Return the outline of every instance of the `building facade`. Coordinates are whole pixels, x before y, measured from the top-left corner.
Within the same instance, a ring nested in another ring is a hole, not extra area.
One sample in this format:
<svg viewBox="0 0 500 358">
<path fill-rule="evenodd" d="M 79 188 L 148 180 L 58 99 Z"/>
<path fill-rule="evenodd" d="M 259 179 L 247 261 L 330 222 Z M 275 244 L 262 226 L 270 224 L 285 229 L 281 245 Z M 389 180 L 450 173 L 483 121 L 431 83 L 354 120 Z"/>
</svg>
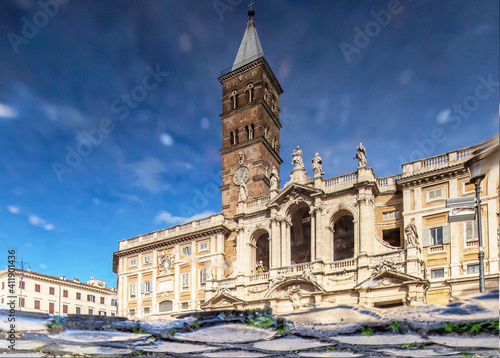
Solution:
<svg viewBox="0 0 500 358">
<path fill-rule="evenodd" d="M 15 270 L 14 296 L 17 298 L 15 310 L 20 311 L 44 313 L 57 315 L 82 314 L 108 316 L 116 316 L 117 308 L 116 289 L 106 288 L 106 282 L 92 278 L 84 284 L 77 279 L 69 280 L 64 276 L 58 277 L 46 275 L 30 271 Z M 9 271 L 1 271 L 0 276 L 0 284 L 1 288 L 0 301 L 1 306 L 8 306 L 11 294 L 9 285 L 13 281 L 8 278 Z"/>
<path fill-rule="evenodd" d="M 280 175 L 280 144 L 279 96 L 283 90 L 264 57 L 250 9 L 248 24 L 233 66 L 218 77 L 222 87 L 222 186 L 222 213 L 199 220 L 120 241 L 113 258 L 113 270 L 118 276 L 118 315 L 129 317 L 172 314 L 197 310 L 242 309 L 271 306 L 276 313 L 339 304 L 385 307 L 429 303 L 446 303 L 478 292 L 478 249 L 477 224 L 473 221 L 448 224 L 449 209 L 445 207 L 446 199 L 475 194 L 464 164 L 476 150 L 494 142 L 498 156 L 498 139 L 433 157 L 402 164 L 402 173 L 389 177 L 377 177 L 367 163 L 367 152 L 361 143 L 355 150 L 359 165 L 354 172 L 328 179 L 324 177 L 320 154 L 311 159 L 311 176 L 308 175 L 300 147 L 294 150 L 291 157 L 293 168 L 287 180 Z M 499 267 L 498 242 L 498 167 L 490 169 L 482 183 L 482 224 L 484 240 L 486 289 L 498 289 Z"/>
</svg>

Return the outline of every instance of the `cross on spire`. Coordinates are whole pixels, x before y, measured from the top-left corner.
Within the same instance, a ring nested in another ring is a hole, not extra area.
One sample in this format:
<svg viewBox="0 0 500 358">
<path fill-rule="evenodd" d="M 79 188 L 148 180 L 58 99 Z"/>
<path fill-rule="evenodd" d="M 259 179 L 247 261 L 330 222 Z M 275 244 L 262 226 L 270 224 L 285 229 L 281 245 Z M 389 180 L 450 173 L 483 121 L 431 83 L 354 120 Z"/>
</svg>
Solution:
<svg viewBox="0 0 500 358">
<path fill-rule="evenodd" d="M 249 9 L 253 9 L 253 5 L 256 3 L 251 1 L 250 2 L 249 6 L 248 4 Z"/>
</svg>

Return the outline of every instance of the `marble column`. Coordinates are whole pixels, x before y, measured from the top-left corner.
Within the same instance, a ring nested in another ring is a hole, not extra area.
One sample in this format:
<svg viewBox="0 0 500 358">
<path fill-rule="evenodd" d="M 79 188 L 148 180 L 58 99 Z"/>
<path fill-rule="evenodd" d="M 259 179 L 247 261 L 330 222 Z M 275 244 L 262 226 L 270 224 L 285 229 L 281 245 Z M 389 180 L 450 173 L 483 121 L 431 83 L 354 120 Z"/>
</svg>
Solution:
<svg viewBox="0 0 500 358">
<path fill-rule="evenodd" d="M 310 213 L 311 223 L 311 244 L 310 242 L 311 257 L 310 261 L 313 262 L 316 260 L 316 211 L 314 207 L 309 213 Z"/>
</svg>

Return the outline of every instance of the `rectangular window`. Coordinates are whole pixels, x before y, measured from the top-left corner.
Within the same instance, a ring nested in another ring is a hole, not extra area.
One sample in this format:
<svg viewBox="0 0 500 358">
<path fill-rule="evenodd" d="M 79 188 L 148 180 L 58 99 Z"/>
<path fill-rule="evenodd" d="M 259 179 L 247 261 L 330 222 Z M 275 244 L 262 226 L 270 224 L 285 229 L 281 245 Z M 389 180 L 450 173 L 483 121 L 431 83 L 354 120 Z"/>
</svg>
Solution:
<svg viewBox="0 0 500 358">
<path fill-rule="evenodd" d="M 135 258 L 131 258 L 129 261 L 129 267 L 133 267 L 137 266 L 137 259 Z"/>
<path fill-rule="evenodd" d="M 63 314 L 68 314 L 68 305 L 63 305 Z"/>
<path fill-rule="evenodd" d="M 477 229 L 477 220 L 473 220 L 475 221 L 467 221 L 463 223 L 463 232 L 465 241 L 474 241 L 478 240 Z"/>
<path fill-rule="evenodd" d="M 55 288 L 54 287 L 50 287 L 49 290 L 49 294 L 51 295 L 55 295 Z"/>
<path fill-rule="evenodd" d="M 112 312 L 111 315 L 113 318 L 115 315 L 115 313 Z"/>
<path fill-rule="evenodd" d="M 99 311 L 99 316 L 106 316 L 106 311 Z"/>
<path fill-rule="evenodd" d="M 2 290 L 6 289 L 5 288 L 5 282 L 2 282 Z"/>
<path fill-rule="evenodd" d="M 149 281 L 143 281 L 141 284 L 141 293 L 148 293 L 152 292 L 152 280 L 147 280 Z"/>
<path fill-rule="evenodd" d="M 112 306 L 116 306 L 116 299 L 111 299 L 111 304 Z"/>
<path fill-rule="evenodd" d="M 49 302 L 49 314 L 54 314 L 55 310 L 55 303 L 53 302 Z"/>
<path fill-rule="evenodd" d="M 431 272 L 431 278 L 440 278 L 444 277 L 444 268 L 439 268 L 441 269 L 432 269 Z"/>
<path fill-rule="evenodd" d="M 150 314 L 150 308 L 149 307 L 145 307 L 143 310 L 144 314 Z"/>
<path fill-rule="evenodd" d="M 443 187 L 440 188 L 432 189 L 426 191 L 426 202 L 430 202 L 438 200 L 442 200 L 444 197 L 443 191 L 444 193 Z"/>
<path fill-rule="evenodd" d="M 105 304 L 105 297 L 100 297 L 100 304 Z"/>
<path fill-rule="evenodd" d="M 40 310 L 40 302 L 39 300 L 35 300 L 34 303 L 34 308 Z"/>
<path fill-rule="evenodd" d="M 20 284 L 20 289 L 25 289 L 25 281 L 21 281 Z"/>
<path fill-rule="evenodd" d="M 443 245 L 443 227 L 436 227 L 430 229 L 430 244 L 431 246 L 436 245 Z"/>
<path fill-rule="evenodd" d="M 41 286 L 39 284 L 35 284 L 35 292 L 41 292 Z"/>
<path fill-rule="evenodd" d="M 76 293 L 76 298 L 77 300 L 81 300 L 81 293 L 79 292 Z"/>
<path fill-rule="evenodd" d="M 63 297 L 68 298 L 69 293 L 68 290 L 63 290 Z"/>
<path fill-rule="evenodd" d="M 207 276 L 207 269 L 205 268 L 201 268 L 199 272 L 199 277 L 200 285 L 202 285 L 206 284 Z"/>
<path fill-rule="evenodd" d="M 467 267 L 467 274 L 478 274 L 479 272 L 479 264 L 468 264 Z"/>
<path fill-rule="evenodd" d="M 93 315 L 93 309 L 89 308 L 88 311 L 88 313 L 89 315 Z"/>
<path fill-rule="evenodd" d="M 191 246 L 186 246 L 182 248 L 182 254 L 185 255 L 191 255 Z"/>
<path fill-rule="evenodd" d="M 135 316 L 135 311 L 136 313 L 135 309 L 130 309 L 129 312 L 130 317 L 131 316 Z"/>
<path fill-rule="evenodd" d="M 182 310 L 186 310 L 189 309 L 189 302 L 182 302 L 181 304 L 181 308 Z"/>
<path fill-rule="evenodd" d="M 129 286 L 129 296 L 131 299 L 136 297 L 137 293 L 137 284 L 135 283 L 130 283 Z"/>
<path fill-rule="evenodd" d="M 144 260 L 144 264 L 148 264 L 151 263 L 151 255 L 145 255 L 143 259 Z"/>
<path fill-rule="evenodd" d="M 88 294 L 87 297 L 87 301 L 90 302 L 94 302 L 95 304 L 95 296 L 93 295 Z"/>
<path fill-rule="evenodd" d="M 190 286 L 190 282 L 189 273 L 181 273 L 181 286 L 183 290 L 185 290 L 189 289 Z"/>
<path fill-rule="evenodd" d="M 200 242 L 199 245 L 199 252 L 208 251 L 208 242 L 204 241 L 206 242 Z"/>
<path fill-rule="evenodd" d="M 399 218 L 399 211 L 392 211 L 394 212 L 383 213 L 383 220 L 388 220 L 392 219 Z"/>
<path fill-rule="evenodd" d="M 19 306 L 22 308 L 26 307 L 25 306 L 25 298 L 21 297 L 19 300 Z"/>
<path fill-rule="evenodd" d="M 81 314 L 81 307 L 76 307 L 76 314 Z"/>
</svg>

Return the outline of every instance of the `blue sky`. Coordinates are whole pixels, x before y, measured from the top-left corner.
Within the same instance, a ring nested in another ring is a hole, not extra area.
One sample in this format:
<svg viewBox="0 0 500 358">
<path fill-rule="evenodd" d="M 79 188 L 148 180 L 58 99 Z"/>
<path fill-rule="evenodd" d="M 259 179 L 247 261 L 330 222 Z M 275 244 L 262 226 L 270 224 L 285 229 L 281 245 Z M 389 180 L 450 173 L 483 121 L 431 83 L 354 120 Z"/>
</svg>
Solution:
<svg viewBox="0 0 500 358">
<path fill-rule="evenodd" d="M 118 241 L 220 211 L 221 200 L 217 187 L 220 183 L 221 87 L 216 77 L 234 61 L 248 18 L 246 1 L 230 0 L 180 1 L 152 1 L 13 0 L 0 2 L 0 172 L 0 247 L 7 261 L 7 249 L 16 249 L 19 261 L 28 261 L 32 270 L 52 275 L 88 279 L 93 276 L 115 286 L 116 280 L 112 270 L 112 253 L 118 248 Z M 358 144 L 362 141 L 368 153 L 368 163 L 379 177 L 401 173 L 401 163 L 476 144 L 498 133 L 499 107 L 499 5 L 497 0 L 463 1 L 294 1 L 255 1 L 255 21 L 265 56 L 285 91 L 280 101 L 283 129 L 281 133 L 282 179 L 291 171 L 291 150 L 300 144 L 307 164 L 317 151 L 323 158 L 326 178 L 355 171 L 357 163 L 353 158 Z"/>
</svg>

